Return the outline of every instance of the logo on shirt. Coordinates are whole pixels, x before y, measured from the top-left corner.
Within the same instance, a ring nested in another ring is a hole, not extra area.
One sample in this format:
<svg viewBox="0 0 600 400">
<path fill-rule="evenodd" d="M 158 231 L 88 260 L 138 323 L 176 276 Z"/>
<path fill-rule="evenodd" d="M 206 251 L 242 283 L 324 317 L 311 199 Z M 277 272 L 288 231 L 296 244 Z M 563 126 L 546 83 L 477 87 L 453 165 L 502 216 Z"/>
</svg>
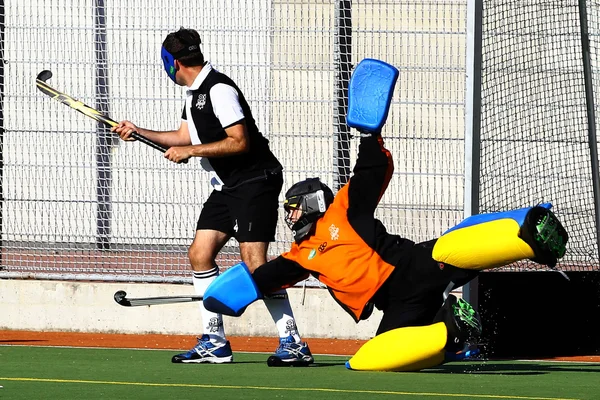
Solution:
<svg viewBox="0 0 600 400">
<path fill-rule="evenodd" d="M 308 259 L 310 260 L 314 258 L 317 254 L 316 250 L 314 249 L 312 249 L 309 254 Z"/>
<path fill-rule="evenodd" d="M 330 237 L 331 235 L 331 240 L 335 240 L 339 239 L 339 228 L 333 224 L 329 227 Z"/>
<path fill-rule="evenodd" d="M 324 242 L 318 247 L 318 251 L 322 253 L 323 252 L 324 252 L 327 246 L 327 242 Z"/>
<path fill-rule="evenodd" d="M 206 94 L 199 94 L 197 100 L 196 104 L 196 108 L 201 111 L 206 103 Z"/>
</svg>

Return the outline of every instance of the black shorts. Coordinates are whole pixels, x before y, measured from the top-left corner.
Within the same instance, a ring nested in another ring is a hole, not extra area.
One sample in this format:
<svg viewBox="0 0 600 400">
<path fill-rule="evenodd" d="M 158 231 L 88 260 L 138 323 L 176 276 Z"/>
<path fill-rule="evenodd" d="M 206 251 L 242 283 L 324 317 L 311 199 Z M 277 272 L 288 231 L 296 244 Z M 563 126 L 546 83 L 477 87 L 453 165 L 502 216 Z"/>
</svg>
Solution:
<svg viewBox="0 0 600 400">
<path fill-rule="evenodd" d="M 398 265 L 388 279 L 375 295 L 372 300 L 376 307 L 385 313 L 376 334 L 400 327 L 428 325 L 432 323 L 437 312 L 443 303 L 443 294 L 450 282 L 454 283 L 456 288 L 462 286 L 477 276 L 479 271 L 462 269 L 433 260 L 431 256 L 435 240 L 417 244 L 413 247 L 410 262 L 405 265 Z"/>
<path fill-rule="evenodd" d="M 274 242 L 278 219 L 279 197 L 283 183 L 282 173 L 267 176 L 267 179 L 246 183 L 232 189 L 227 189 L 220 191 L 214 190 L 204 204 L 197 223 L 196 230 L 213 230 L 225 233 L 234 238 L 239 242 Z"/>
</svg>

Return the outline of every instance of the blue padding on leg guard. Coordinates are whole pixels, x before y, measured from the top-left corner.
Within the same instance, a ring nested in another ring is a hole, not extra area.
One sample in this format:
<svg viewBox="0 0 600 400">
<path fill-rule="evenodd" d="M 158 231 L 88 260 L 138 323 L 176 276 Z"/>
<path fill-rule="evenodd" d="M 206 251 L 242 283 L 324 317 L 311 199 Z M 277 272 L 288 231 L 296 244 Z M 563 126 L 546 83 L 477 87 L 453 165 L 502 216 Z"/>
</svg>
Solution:
<svg viewBox="0 0 600 400">
<path fill-rule="evenodd" d="M 380 60 L 364 58 L 356 67 L 350 79 L 348 93 L 348 102 L 347 125 L 361 131 L 374 132 L 380 132 L 386 121 L 388 114 L 394 89 L 399 72 L 395 67 Z"/>
<path fill-rule="evenodd" d="M 531 210 L 532 207 L 528 207 L 519 209 L 501 212 L 479 214 L 468 217 L 458 224 L 444 232 L 444 235 L 452 231 L 462 228 L 494 220 L 509 218 L 513 219 L 517 222 L 519 226 L 522 226 L 527 213 Z M 543 203 L 538 206 L 548 209 L 552 208 L 552 203 Z"/>
<path fill-rule="evenodd" d="M 203 302 L 205 308 L 210 311 L 230 316 L 238 316 L 242 315 L 248 305 L 261 298 L 262 294 L 257 287 L 247 266 L 243 262 L 229 268 L 216 278 L 208 287 L 205 292 Z"/>
</svg>

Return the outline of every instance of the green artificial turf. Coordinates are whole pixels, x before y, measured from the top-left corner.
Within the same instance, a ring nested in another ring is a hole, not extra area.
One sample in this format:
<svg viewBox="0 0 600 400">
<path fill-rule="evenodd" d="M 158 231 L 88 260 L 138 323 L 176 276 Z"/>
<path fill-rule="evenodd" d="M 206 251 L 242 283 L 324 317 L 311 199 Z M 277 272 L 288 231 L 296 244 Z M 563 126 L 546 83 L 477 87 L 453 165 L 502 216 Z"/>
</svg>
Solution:
<svg viewBox="0 0 600 400">
<path fill-rule="evenodd" d="M 173 364 L 169 361 L 174 351 L 8 346 L 0 347 L 0 399 L 84 399 L 177 399 L 291 399 L 414 399 L 600 399 L 600 364 L 594 363 L 492 361 L 474 361 L 450 363 L 435 369 L 409 373 L 349 371 L 343 366 L 348 357 L 315 356 L 315 364 L 305 368 L 269 368 L 266 364 L 267 354 L 249 353 L 236 353 L 234 363 L 222 365 L 195 364 L 191 365 Z"/>
</svg>

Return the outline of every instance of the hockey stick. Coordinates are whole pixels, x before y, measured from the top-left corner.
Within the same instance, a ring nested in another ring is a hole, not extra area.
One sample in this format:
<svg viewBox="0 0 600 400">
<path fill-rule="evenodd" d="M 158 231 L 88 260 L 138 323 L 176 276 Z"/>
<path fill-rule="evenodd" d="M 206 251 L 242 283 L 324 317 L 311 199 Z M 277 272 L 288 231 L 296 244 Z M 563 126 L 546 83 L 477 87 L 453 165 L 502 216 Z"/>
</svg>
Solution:
<svg viewBox="0 0 600 400">
<path fill-rule="evenodd" d="M 41 92 L 54 99 L 99 122 L 103 123 L 111 127 L 117 126 L 118 123 L 95 109 L 88 106 L 82 102 L 71 97 L 63 93 L 58 91 L 47 84 L 46 81 L 52 77 L 52 72 L 48 70 L 43 70 L 38 75 L 36 79 L 36 86 Z M 143 136 L 136 132 L 133 132 L 131 137 L 147 145 L 164 153 L 169 149 Z M 188 162 L 186 160 L 182 162 Z"/>
<path fill-rule="evenodd" d="M 137 298 L 127 298 L 127 292 L 120 290 L 122 291 L 117 291 L 114 295 L 114 299 L 119 305 L 128 307 L 143 306 L 159 305 L 168 304 L 183 303 L 199 301 L 203 301 L 203 296 L 165 296 L 159 297 Z"/>
</svg>

